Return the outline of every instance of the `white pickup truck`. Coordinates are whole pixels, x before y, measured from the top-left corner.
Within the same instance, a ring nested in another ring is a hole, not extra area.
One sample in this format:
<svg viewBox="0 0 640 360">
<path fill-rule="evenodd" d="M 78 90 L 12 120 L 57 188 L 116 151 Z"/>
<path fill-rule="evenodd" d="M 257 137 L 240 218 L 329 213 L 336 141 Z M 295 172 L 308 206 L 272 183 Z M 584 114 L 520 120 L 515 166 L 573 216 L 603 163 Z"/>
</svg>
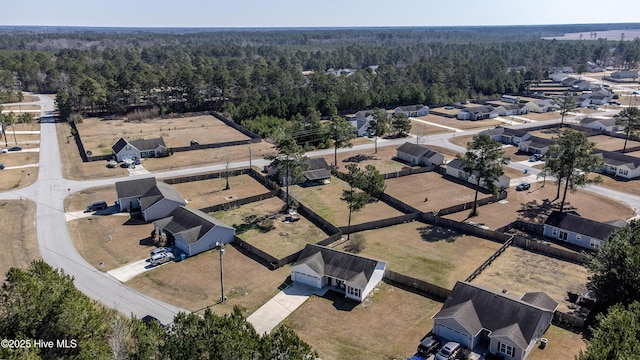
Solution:
<svg viewBox="0 0 640 360">
<path fill-rule="evenodd" d="M 150 257 L 150 262 L 152 266 L 156 266 L 173 260 L 174 256 L 172 252 L 162 252 L 164 253 L 155 254 Z"/>
</svg>

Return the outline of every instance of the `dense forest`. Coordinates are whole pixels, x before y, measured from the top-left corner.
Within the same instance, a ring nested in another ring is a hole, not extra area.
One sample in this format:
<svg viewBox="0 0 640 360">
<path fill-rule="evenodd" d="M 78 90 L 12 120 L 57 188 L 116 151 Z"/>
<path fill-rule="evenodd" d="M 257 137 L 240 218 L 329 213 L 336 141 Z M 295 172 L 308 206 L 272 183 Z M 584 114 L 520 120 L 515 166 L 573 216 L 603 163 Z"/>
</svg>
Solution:
<svg viewBox="0 0 640 360">
<path fill-rule="evenodd" d="M 608 29 L 606 25 L 572 25 L 566 26 L 423 28 L 303 29 L 224 30 L 201 32 L 157 29 L 153 31 L 105 29 L 84 30 L 26 29 L 11 32 L 0 28 L 0 102 L 13 99 L 21 91 L 58 93 L 63 118 L 75 113 L 97 115 L 126 114 L 137 109 L 154 108 L 160 113 L 214 110 L 224 111 L 236 121 L 265 128 L 268 123 L 279 123 L 364 109 L 421 103 L 431 105 L 486 98 L 500 94 L 526 91 L 529 84 L 543 79 L 550 68 L 564 66 L 584 67 L 589 62 L 605 64 L 618 68 L 633 68 L 640 59 L 640 38 L 629 41 L 609 41 L 601 39 L 574 41 L 541 40 L 540 37 L 570 31 L 600 31 Z M 354 69 L 345 74 L 328 73 L 327 69 Z"/>
</svg>

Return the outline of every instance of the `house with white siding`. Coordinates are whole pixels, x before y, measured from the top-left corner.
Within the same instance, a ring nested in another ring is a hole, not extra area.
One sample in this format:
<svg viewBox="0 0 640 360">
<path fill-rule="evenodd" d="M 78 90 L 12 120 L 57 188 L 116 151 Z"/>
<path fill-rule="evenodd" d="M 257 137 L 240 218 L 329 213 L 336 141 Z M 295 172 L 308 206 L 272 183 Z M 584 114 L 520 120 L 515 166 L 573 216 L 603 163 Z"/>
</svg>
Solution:
<svg viewBox="0 0 640 360">
<path fill-rule="evenodd" d="M 407 142 L 406 142 L 398 148 L 396 157 L 400 160 L 412 165 L 422 165 L 426 166 L 435 165 L 440 165 L 444 163 L 444 157 L 443 155 L 424 146 Z"/>
<path fill-rule="evenodd" d="M 232 242 L 235 237 L 235 228 L 198 210 L 190 209 L 183 206 L 179 206 L 169 213 L 167 217 L 157 220 L 153 223 L 156 234 L 166 234 L 169 242 L 182 251 L 188 256 L 193 256 L 202 252 L 215 248 L 217 243 L 224 244 Z"/>
<path fill-rule="evenodd" d="M 517 103 L 513 104 L 508 104 L 496 106 L 495 109 L 500 116 L 511 116 L 529 114 L 530 110 L 525 104 L 521 103 Z"/>
<path fill-rule="evenodd" d="M 579 121 L 581 126 L 586 127 L 593 129 L 600 130 L 605 130 L 611 132 L 620 131 L 623 127 L 619 125 L 616 125 L 616 120 L 613 118 L 599 118 L 587 117 Z"/>
<path fill-rule="evenodd" d="M 610 77 L 616 79 L 637 79 L 639 76 L 639 72 L 636 70 L 621 70 L 623 71 L 618 71 L 611 73 Z"/>
<path fill-rule="evenodd" d="M 444 303 L 440 311 L 433 316 L 433 334 L 448 341 L 454 341 L 469 349 L 473 349 L 481 342 L 488 343 L 489 352 L 511 360 L 522 360 L 526 359 L 551 324 L 554 314 L 559 304 L 543 292 L 528 292 L 517 298 L 502 292 L 495 291 L 467 282 L 458 281 Z"/>
<path fill-rule="evenodd" d="M 419 105 L 402 106 L 395 108 L 393 112 L 394 114 L 398 114 L 403 113 L 409 117 L 417 117 L 429 115 L 429 107 L 421 104 L 417 104 Z"/>
<path fill-rule="evenodd" d="M 467 173 L 464 169 L 464 165 L 462 161 L 456 158 L 452 160 L 446 164 L 446 174 L 456 178 L 464 180 L 474 185 L 477 185 L 477 177 L 473 174 Z M 493 184 L 498 188 L 505 189 L 509 187 L 511 179 L 507 175 L 502 175 L 493 181 Z M 486 185 L 484 180 L 480 181 L 480 186 L 484 188 L 490 188 Z"/>
<path fill-rule="evenodd" d="M 334 249 L 319 245 L 307 244 L 300 254 L 296 262 L 291 268 L 291 278 L 294 283 L 302 283 L 320 289 L 326 286 L 345 294 L 345 297 L 361 302 L 365 299 L 383 278 L 386 267 L 385 262 Z"/>
<path fill-rule="evenodd" d="M 515 129 L 507 127 L 499 126 L 495 128 L 482 131 L 480 134 L 485 134 L 489 136 L 493 139 L 498 141 L 504 144 L 517 145 L 522 141 L 527 139 L 531 136 L 529 132 L 525 129 Z"/>
<path fill-rule="evenodd" d="M 477 120 L 490 119 L 498 117 L 499 115 L 498 111 L 494 107 L 490 106 L 486 106 L 482 105 L 483 106 L 476 106 L 463 109 L 457 114 L 457 119 L 462 120 L 470 120 L 474 121 Z"/>
<path fill-rule="evenodd" d="M 112 147 L 112 151 L 118 162 L 121 162 L 127 159 L 139 159 L 153 157 L 163 156 L 167 154 L 167 148 L 162 138 L 150 139 L 127 140 L 121 137 Z"/>
<path fill-rule="evenodd" d="M 594 151 L 594 155 L 601 157 L 605 163 L 605 167 L 599 171 L 602 172 L 626 179 L 632 179 L 640 177 L 640 158 L 616 152 L 600 150 Z"/>
<path fill-rule="evenodd" d="M 606 240 L 612 233 L 618 229 L 616 226 L 584 218 L 574 213 L 566 212 L 553 211 L 545 221 L 543 234 L 548 237 L 576 245 L 588 249 L 594 250 L 603 245 Z"/>
<path fill-rule="evenodd" d="M 560 110 L 561 106 L 554 100 L 550 99 L 540 99 L 533 101 L 527 102 L 526 105 L 532 113 L 533 112 L 538 113 L 542 113 Z"/>
<path fill-rule="evenodd" d="M 525 140 L 521 141 L 518 146 L 519 150 L 527 153 L 538 154 L 545 154 L 549 150 L 549 146 L 555 144 L 555 140 L 551 139 L 534 136 L 528 136 Z"/>
<path fill-rule="evenodd" d="M 158 182 L 155 177 L 118 182 L 115 184 L 118 198 L 117 203 L 121 211 L 129 211 L 132 213 L 140 212 L 145 221 L 151 221 L 166 217 L 170 213 L 179 206 L 186 205 L 186 202 L 176 189 L 170 185 L 163 182 Z"/>
</svg>

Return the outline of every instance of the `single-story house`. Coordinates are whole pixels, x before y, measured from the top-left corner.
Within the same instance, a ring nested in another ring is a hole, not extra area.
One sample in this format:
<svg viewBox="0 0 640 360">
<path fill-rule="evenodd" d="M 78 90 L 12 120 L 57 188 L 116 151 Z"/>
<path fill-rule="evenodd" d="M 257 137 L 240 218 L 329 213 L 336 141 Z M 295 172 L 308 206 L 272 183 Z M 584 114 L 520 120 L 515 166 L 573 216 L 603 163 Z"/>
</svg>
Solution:
<svg viewBox="0 0 640 360">
<path fill-rule="evenodd" d="M 387 263 L 384 262 L 314 244 L 307 244 L 291 268 L 291 278 L 293 282 L 302 283 L 317 288 L 328 286 L 345 293 L 345 297 L 361 302 L 365 299 L 383 278 Z"/>
<path fill-rule="evenodd" d="M 205 251 L 215 248 L 217 243 L 226 244 L 234 240 L 235 234 L 235 228 L 224 223 L 198 210 L 190 209 L 183 206 L 179 206 L 169 213 L 167 217 L 157 220 L 153 224 L 157 234 L 166 234 L 169 240 L 173 240 L 174 245 L 188 256 L 192 256 Z"/>
<path fill-rule="evenodd" d="M 151 157 L 162 156 L 167 153 L 167 148 L 162 138 L 150 139 L 141 139 L 128 141 L 121 137 L 112 147 L 112 150 L 118 162 L 124 161 L 126 159 L 139 159 Z"/>
<path fill-rule="evenodd" d="M 402 106 L 395 108 L 393 112 L 395 114 L 403 113 L 407 115 L 409 117 L 417 117 L 429 115 L 429 107 L 421 104 L 417 104 L 419 105 Z"/>
<path fill-rule="evenodd" d="M 528 114 L 530 111 L 528 107 L 524 104 L 518 103 L 513 104 L 501 105 L 494 108 L 500 116 L 508 116 Z"/>
<path fill-rule="evenodd" d="M 615 131 L 620 131 L 623 127 L 619 125 L 616 125 L 616 120 L 613 118 L 599 118 L 587 117 L 579 121 L 581 126 L 590 128 L 598 130 Z"/>
<path fill-rule="evenodd" d="M 434 334 L 448 341 L 455 341 L 472 350 L 482 341 L 488 341 L 490 353 L 500 355 L 506 359 L 517 360 L 523 360 L 527 357 L 550 325 L 558 303 L 552 299 L 544 292 L 532 292 L 526 293 L 519 299 L 504 293 L 491 290 L 471 283 L 458 281 L 443 305 L 440 311 L 432 317 Z"/>
<path fill-rule="evenodd" d="M 373 110 L 360 110 L 355 115 L 348 120 L 356 130 L 357 137 L 369 136 L 369 125 L 373 118 Z M 391 116 L 391 115 L 385 112 L 387 115 L 388 120 Z"/>
<path fill-rule="evenodd" d="M 596 105 L 604 105 L 608 103 L 610 99 L 608 96 L 606 96 L 599 94 L 592 94 L 592 97 L 591 95 L 590 100 L 591 104 Z"/>
<path fill-rule="evenodd" d="M 519 97 L 517 96 L 504 94 L 504 95 L 501 96 L 501 101 L 504 102 L 514 104 L 518 104 L 519 102 Z"/>
<path fill-rule="evenodd" d="M 595 85 L 588 81 L 584 80 L 578 80 L 580 81 L 576 82 L 570 86 L 575 90 L 582 91 L 588 90 L 591 90 L 594 85 L 595 87 Z"/>
<path fill-rule="evenodd" d="M 639 77 L 639 72 L 636 70 L 621 70 L 623 71 L 618 71 L 611 73 L 610 77 L 612 78 L 619 79 L 635 79 Z"/>
<path fill-rule="evenodd" d="M 502 127 L 501 126 L 483 131 L 479 133 L 489 135 L 493 139 L 505 144 L 518 145 L 522 141 L 527 139 L 531 136 L 529 132 L 525 129 L 515 129 L 507 127 Z"/>
<path fill-rule="evenodd" d="M 559 72 L 555 72 L 551 74 L 550 73 L 549 77 L 553 82 L 557 83 L 561 83 L 564 79 L 568 78 L 568 75 L 564 74 L 566 73 Z"/>
<path fill-rule="evenodd" d="M 561 106 L 554 100 L 550 99 L 540 99 L 533 101 L 527 102 L 526 105 L 530 110 L 531 112 L 542 113 L 560 110 Z"/>
<path fill-rule="evenodd" d="M 578 83 L 580 80 L 576 78 L 572 77 L 566 77 L 562 79 L 561 84 L 564 86 L 572 87 L 573 85 Z"/>
<path fill-rule="evenodd" d="M 186 205 L 186 202 L 176 189 L 170 185 L 163 182 L 158 182 L 155 177 L 116 182 L 117 202 L 121 211 L 128 210 L 132 212 L 140 211 L 145 221 L 153 221 L 165 217 L 177 207 Z"/>
<path fill-rule="evenodd" d="M 606 166 L 600 171 L 628 179 L 640 177 L 640 158 L 620 153 L 600 150 L 596 150 L 594 154 L 602 158 Z"/>
<path fill-rule="evenodd" d="M 585 108 L 591 105 L 591 101 L 592 93 L 586 93 L 582 94 L 576 98 L 575 99 L 576 107 L 581 108 Z"/>
<path fill-rule="evenodd" d="M 331 176 L 331 169 L 329 165 L 324 158 L 307 158 L 308 169 L 302 173 L 308 184 L 323 184 L 330 180 Z"/>
<path fill-rule="evenodd" d="M 432 165 L 440 165 L 444 163 L 444 157 L 443 155 L 424 146 L 407 142 L 406 142 L 398 148 L 396 157 L 399 159 L 412 165 L 423 165 L 427 166 Z"/>
<path fill-rule="evenodd" d="M 456 158 L 452 160 L 446 164 L 446 174 L 447 174 L 453 177 L 465 180 L 474 185 L 477 185 L 477 177 L 464 171 L 464 165 L 462 161 Z M 494 185 L 499 188 L 508 188 L 510 184 L 510 179 L 507 175 L 502 175 L 494 181 Z M 484 180 L 479 183 L 481 187 L 487 188 Z"/>
<path fill-rule="evenodd" d="M 543 234 L 548 237 L 561 240 L 585 248 L 594 250 L 602 246 L 605 241 L 618 227 L 608 224 L 584 218 L 576 214 L 567 212 L 553 211 L 546 220 L 544 226 Z"/>
<path fill-rule="evenodd" d="M 555 140 L 551 139 L 534 136 L 530 136 L 525 140 L 521 141 L 519 144 L 519 150 L 524 152 L 538 154 L 545 154 L 548 150 L 551 145 L 555 144 Z"/>
<path fill-rule="evenodd" d="M 498 117 L 499 115 L 498 111 L 494 107 L 490 106 L 476 106 L 463 109 L 457 114 L 457 119 L 464 120 L 477 120 L 490 119 Z"/>
</svg>

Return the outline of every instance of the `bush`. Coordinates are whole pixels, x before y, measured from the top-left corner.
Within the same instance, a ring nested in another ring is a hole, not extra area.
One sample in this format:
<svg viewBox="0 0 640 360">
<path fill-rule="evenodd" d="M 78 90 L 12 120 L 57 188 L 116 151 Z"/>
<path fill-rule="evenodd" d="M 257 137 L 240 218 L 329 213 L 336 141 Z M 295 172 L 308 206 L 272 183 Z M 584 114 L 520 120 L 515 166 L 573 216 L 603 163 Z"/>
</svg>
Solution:
<svg viewBox="0 0 640 360">
<path fill-rule="evenodd" d="M 345 250 L 352 253 L 359 253 L 365 249 L 366 245 L 366 241 L 365 237 L 361 234 L 357 233 L 359 234 L 351 234 L 349 243 L 346 247 Z"/>
</svg>

